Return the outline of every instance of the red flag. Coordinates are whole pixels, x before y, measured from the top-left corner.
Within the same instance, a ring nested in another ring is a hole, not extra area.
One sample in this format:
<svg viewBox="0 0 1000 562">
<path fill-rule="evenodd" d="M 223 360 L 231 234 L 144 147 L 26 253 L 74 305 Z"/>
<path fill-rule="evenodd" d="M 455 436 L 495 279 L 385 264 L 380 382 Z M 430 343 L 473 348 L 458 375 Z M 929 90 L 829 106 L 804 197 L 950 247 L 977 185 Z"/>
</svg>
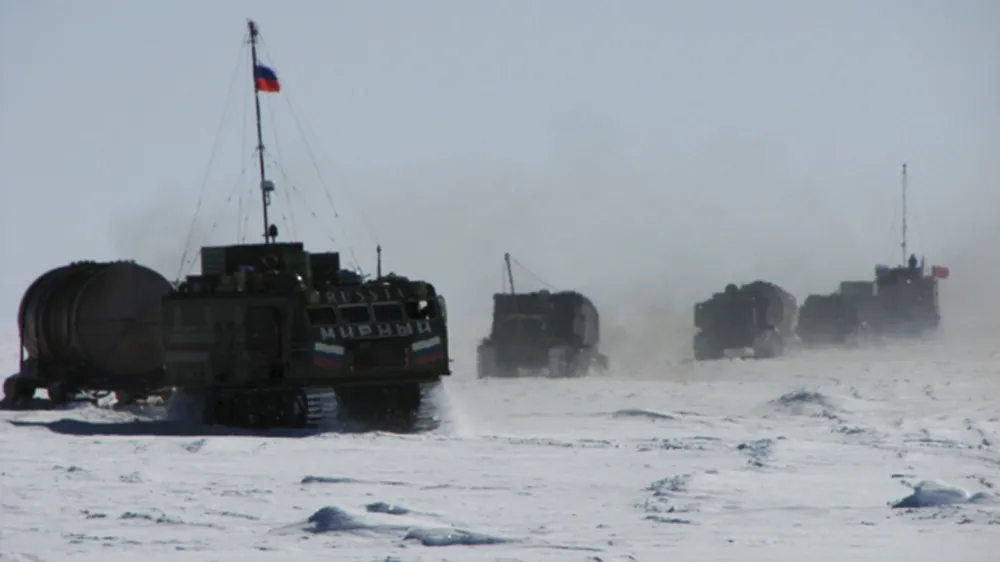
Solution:
<svg viewBox="0 0 1000 562">
<path fill-rule="evenodd" d="M 944 266 L 933 265 L 931 268 L 931 273 L 932 277 L 940 279 L 947 279 L 950 275 L 950 271 L 948 267 Z"/>
</svg>

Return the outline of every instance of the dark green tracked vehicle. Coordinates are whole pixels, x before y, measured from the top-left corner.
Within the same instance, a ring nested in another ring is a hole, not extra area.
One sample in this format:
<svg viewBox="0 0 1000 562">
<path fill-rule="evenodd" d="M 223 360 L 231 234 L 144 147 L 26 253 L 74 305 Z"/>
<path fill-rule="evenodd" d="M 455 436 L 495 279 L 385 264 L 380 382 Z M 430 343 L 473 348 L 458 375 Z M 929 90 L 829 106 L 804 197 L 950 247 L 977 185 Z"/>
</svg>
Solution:
<svg viewBox="0 0 1000 562">
<path fill-rule="evenodd" d="M 334 411 L 353 420 L 384 424 L 403 430 L 412 430 L 426 421 L 420 419 L 422 397 L 445 375 L 450 374 L 445 300 L 430 283 L 393 275 L 364 280 L 355 272 L 341 269 L 339 253 L 307 253 L 301 243 L 273 243 L 202 248 L 202 274 L 189 277 L 163 300 L 163 331 L 165 342 L 165 383 L 201 400 L 204 423 L 255 428 L 316 426 Z"/>
<path fill-rule="evenodd" d="M 901 246 L 903 263 L 896 266 L 876 265 L 874 280 L 841 283 L 839 292 L 826 295 L 809 295 L 802 308 L 798 329 L 800 340 L 807 345 L 825 345 L 860 344 L 875 339 L 918 338 L 934 333 L 940 325 L 939 282 L 949 278 L 950 270 L 947 266 L 933 265 L 927 268 L 924 259 L 908 253 L 907 234 L 907 164 L 902 165 L 902 205 Z"/>
<path fill-rule="evenodd" d="M 490 378 L 511 378 L 523 376 L 546 376 L 556 378 L 570 378 L 605 372 L 609 369 L 609 357 L 600 351 L 600 317 L 597 308 L 588 297 L 577 291 L 553 291 L 515 292 L 510 254 L 505 254 L 505 265 L 510 292 L 493 294 L 493 311 L 490 334 L 481 340 L 477 348 L 477 377 L 481 379 Z"/>
<path fill-rule="evenodd" d="M 808 346 L 851 344 L 861 344 L 874 335 L 872 331 L 872 322 L 877 325 L 878 305 L 874 284 L 869 281 L 845 281 L 840 284 L 838 291 L 828 294 L 814 294 L 807 296 L 800 309 L 797 333 L 802 343 Z"/>
<path fill-rule="evenodd" d="M 201 248 L 201 275 L 189 276 L 162 300 L 165 363 L 164 378 L 185 400 L 194 396 L 205 423 L 254 428 L 319 426 L 332 411 L 342 418 L 377 424 L 373 428 L 407 431 L 429 427 L 421 403 L 442 376 L 450 374 L 445 302 L 430 283 L 394 275 L 381 276 L 381 254 L 377 274 L 373 280 L 341 267 L 339 252 L 309 253 L 300 242 L 277 243 L 278 228 L 270 222 L 268 211 L 275 186 L 265 175 L 260 103 L 260 93 L 278 94 L 282 89 L 275 71 L 257 59 L 258 28 L 253 21 L 248 23 L 253 80 L 264 243 Z"/>
<path fill-rule="evenodd" d="M 942 266 L 931 266 L 929 273 L 914 255 L 906 265 L 897 267 L 877 266 L 874 281 L 842 283 L 838 292 L 827 295 L 810 295 L 803 305 L 798 326 L 798 335 L 805 345 L 858 345 L 875 338 L 910 338 L 926 336 L 937 330 L 941 320 L 938 293 L 939 281 L 950 276 L 949 268 Z"/>
<path fill-rule="evenodd" d="M 795 340 L 795 328 L 798 317 L 797 303 L 793 295 L 775 284 L 764 281 L 756 281 L 740 286 L 728 284 L 723 292 L 715 293 L 707 300 L 697 303 L 694 308 L 694 325 L 697 331 L 693 339 L 694 360 L 700 361 L 720 359 L 730 354 L 758 358 L 772 358 L 784 355 L 789 347 Z"/>
</svg>

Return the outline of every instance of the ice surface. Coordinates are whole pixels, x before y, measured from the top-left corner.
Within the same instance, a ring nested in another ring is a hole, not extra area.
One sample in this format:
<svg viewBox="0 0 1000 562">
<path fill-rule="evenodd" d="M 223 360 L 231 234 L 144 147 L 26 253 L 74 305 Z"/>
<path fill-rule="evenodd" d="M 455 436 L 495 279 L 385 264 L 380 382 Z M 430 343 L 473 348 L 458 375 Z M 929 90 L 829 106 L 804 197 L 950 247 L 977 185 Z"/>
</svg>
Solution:
<svg viewBox="0 0 1000 562">
<path fill-rule="evenodd" d="M 344 432 L 250 435 L 168 421 L 155 409 L 126 412 L 87 406 L 62 411 L 0 412 L 0 561 L 48 562 L 70 559 L 133 562 L 299 560 L 418 561 L 769 561 L 992 561 L 1000 544 L 1000 363 L 991 348 L 923 347 L 814 352 L 771 361 L 727 361 L 675 366 L 641 376 L 554 380 L 471 380 L 459 374 L 444 387 L 451 424 L 434 433 L 419 435 Z"/>
</svg>

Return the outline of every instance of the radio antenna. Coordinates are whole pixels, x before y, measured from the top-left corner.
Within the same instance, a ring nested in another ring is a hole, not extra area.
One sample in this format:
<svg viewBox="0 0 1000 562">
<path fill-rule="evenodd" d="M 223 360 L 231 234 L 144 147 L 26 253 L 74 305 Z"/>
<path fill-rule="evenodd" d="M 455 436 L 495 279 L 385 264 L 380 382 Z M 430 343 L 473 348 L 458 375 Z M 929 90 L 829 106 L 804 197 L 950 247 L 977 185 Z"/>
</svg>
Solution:
<svg viewBox="0 0 1000 562">
<path fill-rule="evenodd" d="M 907 234 L 907 164 L 903 163 L 902 168 L 901 191 L 902 218 L 901 231 L 901 237 L 902 263 L 906 265 L 908 257 Z"/>
</svg>

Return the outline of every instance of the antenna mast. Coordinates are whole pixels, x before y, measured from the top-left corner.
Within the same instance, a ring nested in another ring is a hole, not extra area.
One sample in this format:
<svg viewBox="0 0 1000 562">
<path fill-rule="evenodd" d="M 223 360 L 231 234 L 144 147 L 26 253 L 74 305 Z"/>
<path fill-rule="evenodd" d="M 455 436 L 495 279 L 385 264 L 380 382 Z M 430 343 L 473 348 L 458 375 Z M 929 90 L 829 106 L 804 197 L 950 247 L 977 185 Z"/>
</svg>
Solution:
<svg viewBox="0 0 1000 562">
<path fill-rule="evenodd" d="M 274 183 L 266 179 L 264 160 L 264 145 L 262 135 L 262 130 L 260 100 L 258 83 L 256 79 L 258 64 L 257 51 L 258 29 L 254 21 L 248 19 L 248 25 L 251 49 L 252 67 L 251 77 L 254 85 L 255 112 L 256 118 L 257 147 L 262 203 L 263 222 L 265 243 L 273 243 L 277 235 L 277 229 L 272 227 L 269 221 L 268 209 L 270 205 L 270 195 L 274 190 Z"/>
<path fill-rule="evenodd" d="M 509 284 L 510 294 L 515 294 L 515 290 L 511 264 L 511 258 L 509 253 L 505 253 L 504 256 L 505 266 Z"/>
<path fill-rule="evenodd" d="M 906 264 L 908 259 L 907 236 L 907 164 L 903 162 L 902 169 L 902 178 L 901 182 L 902 200 L 902 214 L 901 237 L 902 263 Z"/>
</svg>

